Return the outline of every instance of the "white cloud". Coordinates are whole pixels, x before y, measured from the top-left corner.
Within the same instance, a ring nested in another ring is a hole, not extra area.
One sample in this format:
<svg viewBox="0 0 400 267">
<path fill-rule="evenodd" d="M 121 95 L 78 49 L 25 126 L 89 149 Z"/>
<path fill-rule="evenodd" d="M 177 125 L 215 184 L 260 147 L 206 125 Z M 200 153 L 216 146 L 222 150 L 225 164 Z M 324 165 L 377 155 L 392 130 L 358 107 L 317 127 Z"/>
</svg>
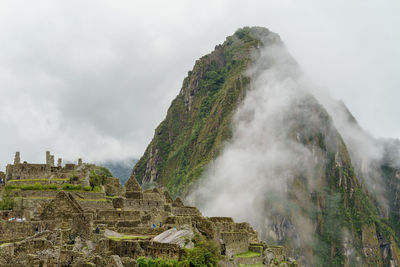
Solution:
<svg viewBox="0 0 400 267">
<path fill-rule="evenodd" d="M 91 160 L 116 157 L 140 156 L 151 138 L 154 129 L 164 116 L 171 100 L 179 91 L 183 78 L 192 67 L 196 59 L 210 51 L 238 28 L 247 25 L 260 25 L 280 34 L 294 56 L 313 80 L 329 89 L 335 97 L 342 98 L 363 126 L 374 135 L 400 137 L 400 126 L 396 123 L 400 108 L 396 101 L 400 98 L 398 68 L 400 63 L 400 34 L 396 29 L 400 4 L 396 1 L 293 1 L 203 1 L 199 2 L 175 1 L 29 1 L 1 1 L 0 6 L 0 126 L 0 168 L 12 160 L 14 150 L 20 150 L 24 159 L 31 161 L 43 161 L 44 149 L 50 149 L 71 160 L 78 156 Z"/>
</svg>

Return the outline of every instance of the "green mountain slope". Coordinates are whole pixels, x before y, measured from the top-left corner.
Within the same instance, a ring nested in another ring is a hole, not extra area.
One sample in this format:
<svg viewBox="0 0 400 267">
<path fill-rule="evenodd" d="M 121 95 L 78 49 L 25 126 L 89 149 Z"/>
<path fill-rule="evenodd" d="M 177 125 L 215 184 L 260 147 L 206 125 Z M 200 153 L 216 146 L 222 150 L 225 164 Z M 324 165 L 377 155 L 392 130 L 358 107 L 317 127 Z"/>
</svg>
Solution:
<svg viewBox="0 0 400 267">
<path fill-rule="evenodd" d="M 276 119 L 281 125 L 285 125 L 284 131 L 275 133 L 277 142 L 283 140 L 285 145 L 293 144 L 308 152 L 309 158 L 305 158 L 304 162 L 313 161 L 313 171 L 299 169 L 292 173 L 293 178 L 288 181 L 286 191 L 276 192 L 265 190 L 256 199 L 263 208 L 254 211 L 259 213 L 256 220 L 251 222 L 258 230 L 261 238 L 271 243 L 284 244 L 293 256 L 306 265 L 321 266 L 400 266 L 398 209 L 400 186 L 397 169 L 389 164 L 384 164 L 376 173 L 383 174 L 389 204 L 389 215 L 384 212 L 375 192 L 371 191 L 360 171 L 361 165 L 350 151 L 329 113 L 311 94 L 305 93 L 294 99 L 287 111 L 277 114 Z M 229 37 L 211 53 L 199 59 L 184 81 L 181 91 L 172 103 L 165 119 L 156 129 L 153 139 L 142 157 L 134 167 L 131 179 L 136 179 L 143 184 L 151 184 L 155 183 L 165 186 L 173 196 L 186 196 L 199 180 L 206 167 L 220 155 L 226 143 L 230 142 L 235 133 L 232 127 L 235 112 L 239 109 L 250 89 L 253 82 L 247 72 L 248 68 L 256 62 L 262 48 L 275 45 L 283 47 L 280 37 L 264 28 L 254 27 L 240 29 L 234 35 Z M 302 225 L 305 221 L 309 222 L 310 228 L 305 232 Z M 351 123 L 357 123 L 346 109 Z M 220 189 L 211 188 L 216 196 Z M 266 69 L 275 62 L 266 62 Z M 291 65 L 296 65 L 293 59 L 289 59 Z"/>
<path fill-rule="evenodd" d="M 149 183 L 156 182 L 166 186 L 173 196 L 185 194 L 202 172 L 204 167 L 217 155 L 224 141 L 230 138 L 231 134 L 230 122 L 233 112 L 244 96 L 249 80 L 244 74 L 250 62 L 250 54 L 252 50 L 261 44 L 257 35 L 272 35 L 271 42 L 280 42 L 279 37 L 263 28 L 246 28 L 238 31 L 221 45 L 217 46 L 213 52 L 197 60 L 193 69 L 184 80 L 182 88 L 179 94 L 173 101 L 165 119 L 157 128 L 153 139 L 142 157 L 136 165 L 133 172 L 137 180 L 142 183 Z"/>
</svg>

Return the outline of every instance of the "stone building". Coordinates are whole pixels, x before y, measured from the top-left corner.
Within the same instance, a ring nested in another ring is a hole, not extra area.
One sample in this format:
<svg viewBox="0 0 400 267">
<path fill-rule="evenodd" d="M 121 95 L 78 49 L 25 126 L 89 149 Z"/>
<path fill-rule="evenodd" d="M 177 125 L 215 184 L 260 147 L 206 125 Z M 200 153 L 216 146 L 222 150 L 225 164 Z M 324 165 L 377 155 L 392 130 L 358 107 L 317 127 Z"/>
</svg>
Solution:
<svg viewBox="0 0 400 267">
<path fill-rule="evenodd" d="M 257 234 L 247 223 L 236 223 L 229 217 L 204 217 L 196 207 L 186 206 L 180 198 L 172 199 L 168 192 L 160 188 L 143 190 L 133 175 L 126 184 L 124 192 L 118 188 L 119 183 L 117 178 L 108 178 L 101 192 L 78 190 L 73 191 L 63 190 L 16 190 L 19 201 L 13 211 L 3 212 L 0 222 L 0 244 L 0 261 L 0 266 L 117 266 L 136 266 L 134 259 L 140 256 L 180 259 L 184 252 L 183 247 L 174 243 L 153 241 L 155 237 L 171 229 L 190 229 L 190 232 L 202 235 L 209 239 L 214 239 L 220 246 L 221 253 L 229 257 L 252 250 L 258 251 L 261 257 L 267 245 L 258 241 Z M 65 179 L 69 180 L 76 175 L 85 176 L 83 163 L 61 166 L 61 159 L 54 167 L 54 156 L 46 151 L 46 164 L 36 164 L 20 163 L 20 154 L 16 153 L 14 164 L 7 166 L 7 182 L 12 185 L 30 184 L 31 180 L 42 179 L 54 182 Z M 254 263 L 263 259 L 253 258 Z M 112 196 L 108 196 L 106 192 L 112 192 Z"/>
<path fill-rule="evenodd" d="M 66 164 L 66 166 L 62 168 L 62 159 L 59 157 L 57 166 L 55 166 L 54 159 L 54 155 L 50 155 L 50 151 L 46 151 L 46 163 L 40 164 L 29 163 L 25 161 L 21 163 L 20 152 L 16 152 L 14 159 L 14 164 L 8 164 L 6 167 L 6 181 L 12 180 L 29 179 L 39 179 L 56 177 L 59 178 L 66 178 L 70 176 L 72 170 L 79 172 L 77 167 L 83 164 L 80 158 L 80 165 L 70 164 Z"/>
</svg>

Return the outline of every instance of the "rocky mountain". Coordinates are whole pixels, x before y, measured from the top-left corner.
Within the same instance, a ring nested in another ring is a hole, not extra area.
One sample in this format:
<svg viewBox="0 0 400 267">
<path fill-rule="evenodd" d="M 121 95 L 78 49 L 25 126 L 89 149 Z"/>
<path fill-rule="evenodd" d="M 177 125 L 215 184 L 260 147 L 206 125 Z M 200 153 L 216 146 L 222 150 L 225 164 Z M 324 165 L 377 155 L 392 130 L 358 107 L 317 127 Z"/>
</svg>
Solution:
<svg viewBox="0 0 400 267">
<path fill-rule="evenodd" d="M 128 158 L 124 160 L 108 160 L 101 162 L 97 164 L 105 167 L 108 168 L 114 177 L 118 177 L 120 180 L 122 185 L 124 185 L 130 176 L 131 175 L 132 167 L 136 164 L 137 160 L 138 159 L 132 158 Z"/>
<path fill-rule="evenodd" d="M 333 100 L 305 79 L 298 64 L 290 55 L 278 35 L 260 27 L 246 27 L 238 30 L 221 45 L 216 46 L 214 51 L 198 60 L 183 82 L 182 88 L 168 110 L 166 117 L 156 129 L 153 139 L 133 170 L 131 179 L 136 179 L 142 184 L 159 184 L 165 186 L 173 196 L 183 196 L 201 208 L 206 215 L 217 213 L 248 221 L 257 229 L 262 240 L 285 245 L 291 255 L 307 266 L 400 266 L 399 237 L 399 161 L 399 140 L 378 140 L 370 136 L 359 127 L 355 119 L 343 103 Z"/>
</svg>

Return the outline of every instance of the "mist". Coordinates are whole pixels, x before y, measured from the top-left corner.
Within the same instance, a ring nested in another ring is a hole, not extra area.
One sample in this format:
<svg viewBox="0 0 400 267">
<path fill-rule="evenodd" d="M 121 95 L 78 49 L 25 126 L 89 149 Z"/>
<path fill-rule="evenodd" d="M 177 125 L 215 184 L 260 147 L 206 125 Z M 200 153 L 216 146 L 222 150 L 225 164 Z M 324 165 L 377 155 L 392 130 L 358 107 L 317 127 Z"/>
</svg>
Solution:
<svg viewBox="0 0 400 267">
<path fill-rule="evenodd" d="M 222 153 L 209 167 L 205 172 L 199 185 L 187 199 L 199 207 L 208 216 L 231 216 L 238 221 L 248 221 L 259 233 L 263 239 L 280 240 L 284 238 L 271 227 L 286 216 L 293 219 L 286 227 L 299 230 L 293 231 L 294 237 L 299 243 L 295 246 L 300 247 L 304 241 L 309 244 L 312 240 L 313 227 L 305 216 L 300 213 L 300 206 L 310 208 L 311 203 L 299 195 L 297 204 L 286 196 L 297 177 L 315 177 L 318 173 L 318 151 L 311 150 L 300 142 L 302 133 L 293 130 L 299 127 L 299 118 L 303 118 L 304 123 L 307 119 L 311 124 L 318 123 L 319 119 L 304 103 L 316 104 L 315 100 L 310 95 L 301 80 L 301 74 L 296 63 L 291 57 L 284 46 L 278 41 L 269 39 L 263 42 L 269 44 L 254 56 L 259 58 L 247 72 L 252 81 L 251 86 L 242 104 L 238 109 L 233 119 L 233 137 L 225 146 Z M 309 189 L 317 186 L 314 179 L 309 179 Z"/>
<path fill-rule="evenodd" d="M 322 192 L 324 185 L 327 156 L 315 142 L 315 137 L 319 132 L 324 135 L 328 151 L 336 151 L 342 138 L 348 149 L 359 182 L 366 186 L 372 195 L 376 197 L 384 214 L 388 212 L 387 201 L 384 196 L 382 176 L 378 170 L 384 155 L 382 143 L 363 130 L 342 102 L 334 99 L 327 90 L 312 83 L 311 78 L 303 73 L 284 45 L 273 36 L 264 41 L 265 47 L 255 52 L 253 64 L 246 73 L 251 79 L 251 85 L 244 100 L 234 115 L 232 123 L 233 131 L 232 139 L 225 144 L 221 153 L 208 167 L 203 174 L 197 186 L 187 198 L 189 202 L 199 207 L 206 216 L 231 216 L 237 221 L 248 221 L 258 232 L 261 239 L 271 242 L 280 242 L 289 237 L 294 248 L 312 247 L 316 241 L 314 235 L 316 228 L 304 212 L 315 208 L 311 200 L 313 192 Z M 344 237 L 347 256 L 350 257 L 353 249 L 347 229 L 339 229 Z M 305 182 L 305 189 L 300 185 L 299 180 Z"/>
</svg>

